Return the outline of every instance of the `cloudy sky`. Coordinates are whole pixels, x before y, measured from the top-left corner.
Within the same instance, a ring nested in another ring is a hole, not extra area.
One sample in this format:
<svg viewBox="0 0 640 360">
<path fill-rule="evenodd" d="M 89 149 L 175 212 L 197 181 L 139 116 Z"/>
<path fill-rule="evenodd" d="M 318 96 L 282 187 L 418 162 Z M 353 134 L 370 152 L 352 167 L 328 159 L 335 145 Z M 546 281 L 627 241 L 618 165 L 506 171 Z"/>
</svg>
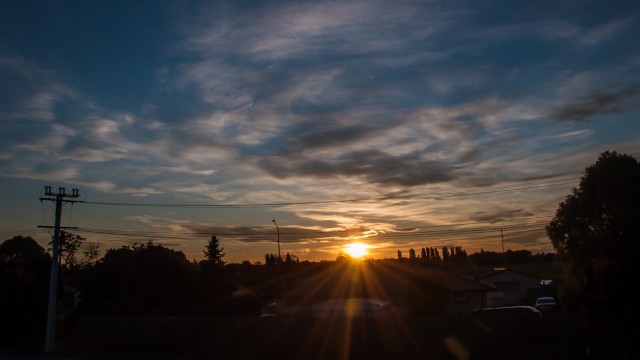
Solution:
<svg viewBox="0 0 640 360">
<path fill-rule="evenodd" d="M 52 235 L 42 227 L 54 225 L 54 203 L 40 200 L 45 186 L 79 188 L 81 203 L 65 204 L 61 223 L 105 249 L 151 240 L 182 251 L 191 259 L 201 259 L 206 240 L 215 232 L 225 250 L 227 261 L 262 260 L 265 253 L 277 253 L 277 222 L 282 253 L 290 252 L 303 260 L 333 259 L 350 242 L 367 243 L 371 257 L 396 257 L 396 251 L 429 246 L 462 246 L 469 251 L 512 249 L 552 252 L 543 230 L 559 203 L 577 185 L 583 170 L 608 149 L 640 157 L 640 3 L 633 1 L 284 1 L 57 1 L 7 0 L 0 2 L 0 185 L 2 189 L 0 232 L 4 239 L 17 235 L 31 235 L 44 245 Z"/>
</svg>

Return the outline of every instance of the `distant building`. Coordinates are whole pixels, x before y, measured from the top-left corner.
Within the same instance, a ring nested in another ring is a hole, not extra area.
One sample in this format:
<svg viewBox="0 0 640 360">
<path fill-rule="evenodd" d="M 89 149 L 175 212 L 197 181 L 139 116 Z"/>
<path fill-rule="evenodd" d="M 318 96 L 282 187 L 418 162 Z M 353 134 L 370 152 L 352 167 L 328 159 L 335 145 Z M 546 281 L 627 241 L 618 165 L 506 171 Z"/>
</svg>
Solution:
<svg viewBox="0 0 640 360">
<path fill-rule="evenodd" d="M 487 292 L 486 305 L 490 307 L 497 306 L 532 305 L 536 297 L 539 295 L 543 278 L 539 276 L 505 268 L 497 268 L 492 272 L 476 279 L 478 281 L 493 286 L 495 290 Z"/>
<path fill-rule="evenodd" d="M 494 286 L 460 275 L 453 273 L 436 269 L 423 269 L 418 278 L 425 282 L 438 287 L 443 291 L 443 311 L 450 314 L 467 314 L 471 313 L 476 309 L 481 308 L 486 306 L 486 294 L 495 290 Z"/>
</svg>

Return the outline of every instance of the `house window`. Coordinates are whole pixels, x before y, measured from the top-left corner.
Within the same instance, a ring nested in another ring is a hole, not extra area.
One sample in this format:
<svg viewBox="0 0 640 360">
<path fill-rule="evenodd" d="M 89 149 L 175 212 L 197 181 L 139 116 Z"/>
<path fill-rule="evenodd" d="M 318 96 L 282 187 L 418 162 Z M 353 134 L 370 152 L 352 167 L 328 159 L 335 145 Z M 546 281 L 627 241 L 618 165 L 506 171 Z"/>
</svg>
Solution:
<svg viewBox="0 0 640 360">
<path fill-rule="evenodd" d="M 513 291 L 520 291 L 521 287 L 521 285 L 519 281 L 501 281 L 499 282 L 495 282 L 494 285 L 498 291 L 502 291 L 506 292 Z"/>
<path fill-rule="evenodd" d="M 466 304 L 470 302 L 470 295 L 467 293 L 463 293 L 457 292 L 456 294 L 455 292 L 451 298 L 452 302 L 458 304 Z"/>
</svg>

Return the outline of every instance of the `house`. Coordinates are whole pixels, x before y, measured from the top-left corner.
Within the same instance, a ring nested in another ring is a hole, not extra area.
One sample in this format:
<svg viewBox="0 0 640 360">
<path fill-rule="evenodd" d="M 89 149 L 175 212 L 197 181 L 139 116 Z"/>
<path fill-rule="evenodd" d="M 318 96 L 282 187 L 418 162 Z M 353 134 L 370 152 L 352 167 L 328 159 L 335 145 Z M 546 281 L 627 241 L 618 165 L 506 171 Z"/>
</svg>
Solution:
<svg viewBox="0 0 640 360">
<path fill-rule="evenodd" d="M 494 286 L 454 273 L 433 268 L 427 268 L 419 271 L 418 275 L 414 277 L 414 281 L 425 283 L 431 288 L 429 292 L 433 293 L 434 287 L 440 289 L 441 296 L 440 303 L 444 312 L 451 314 L 470 314 L 476 309 L 481 308 L 486 306 L 486 294 L 495 290 Z"/>
<path fill-rule="evenodd" d="M 492 272 L 476 279 L 476 280 L 494 287 L 496 289 L 487 293 L 486 306 L 502 306 L 525 305 L 532 305 L 535 299 L 540 292 L 541 283 L 543 278 L 539 276 L 523 272 L 505 268 L 497 268 Z"/>
<path fill-rule="evenodd" d="M 310 314 L 318 303 L 338 303 L 347 299 L 371 300 L 390 305 L 394 314 L 400 316 L 416 314 L 421 315 L 444 313 L 470 313 L 475 309 L 485 306 L 486 292 L 496 290 L 493 286 L 470 278 L 434 268 L 424 268 L 420 266 L 408 266 L 391 260 L 390 262 L 338 263 L 320 272 L 291 284 L 279 294 L 274 304 L 277 314 Z"/>
<path fill-rule="evenodd" d="M 288 285 L 277 297 L 275 303 L 275 309 L 278 314 L 291 315 L 309 315 L 312 311 L 314 305 L 334 301 L 352 299 L 373 299 L 397 305 L 403 283 L 403 278 L 392 271 L 381 271 L 378 265 L 356 262 L 344 261 L 332 265 L 316 273 Z"/>
</svg>

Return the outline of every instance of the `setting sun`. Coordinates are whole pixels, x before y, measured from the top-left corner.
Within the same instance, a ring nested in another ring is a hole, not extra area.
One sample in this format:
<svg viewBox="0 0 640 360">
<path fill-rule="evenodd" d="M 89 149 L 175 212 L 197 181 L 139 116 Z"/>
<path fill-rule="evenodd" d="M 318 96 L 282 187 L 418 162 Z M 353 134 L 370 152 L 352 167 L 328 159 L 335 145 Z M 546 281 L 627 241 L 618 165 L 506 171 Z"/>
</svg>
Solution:
<svg viewBox="0 0 640 360">
<path fill-rule="evenodd" d="M 354 244 L 347 245 L 345 250 L 348 255 L 354 258 L 360 258 L 368 254 L 367 249 L 369 246 L 365 244 L 361 243 L 352 243 Z"/>
</svg>

